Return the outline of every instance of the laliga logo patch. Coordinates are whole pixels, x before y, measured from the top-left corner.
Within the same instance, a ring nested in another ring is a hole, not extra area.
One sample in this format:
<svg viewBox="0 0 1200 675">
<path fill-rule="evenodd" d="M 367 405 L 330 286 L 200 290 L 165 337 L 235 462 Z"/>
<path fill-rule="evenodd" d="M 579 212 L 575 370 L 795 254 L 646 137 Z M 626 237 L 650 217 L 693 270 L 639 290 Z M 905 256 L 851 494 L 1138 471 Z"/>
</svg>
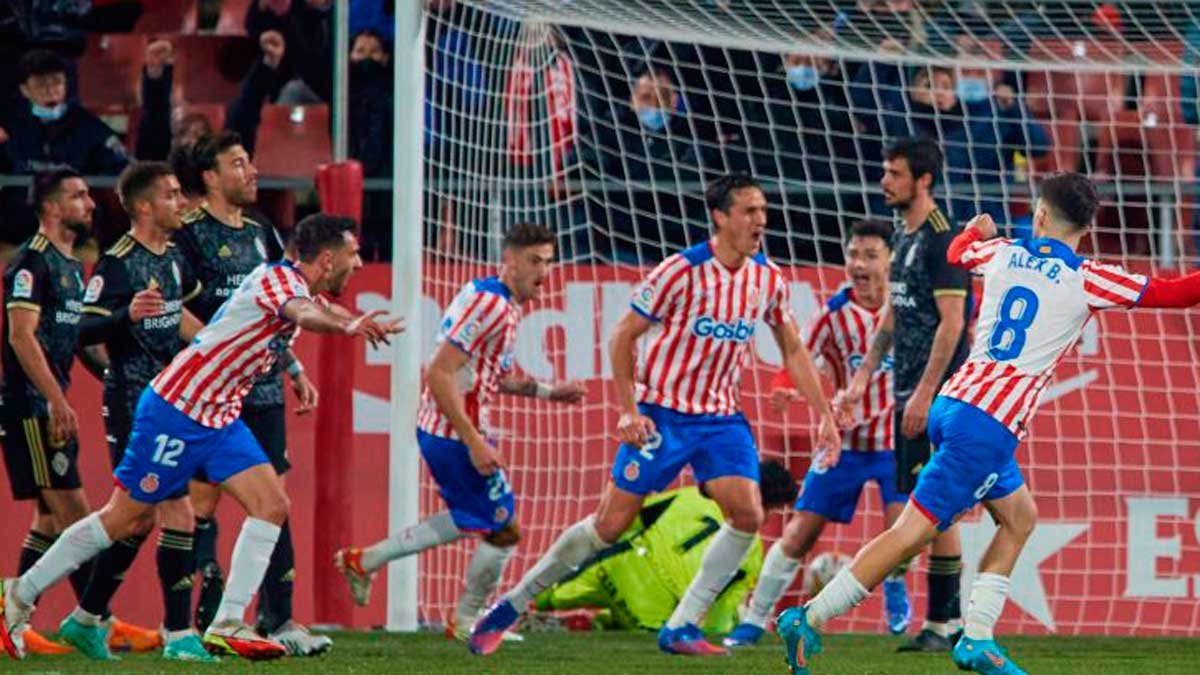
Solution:
<svg viewBox="0 0 1200 675">
<path fill-rule="evenodd" d="M 143 477 L 139 483 L 139 488 L 145 493 L 150 494 L 155 492 L 159 487 L 159 477 L 154 473 L 149 473 Z"/>
<path fill-rule="evenodd" d="M 637 481 L 640 475 L 640 467 L 638 461 L 634 460 L 627 464 L 623 472 L 624 478 L 631 482 Z"/>
<path fill-rule="evenodd" d="M 19 270 L 14 277 L 13 294 L 13 298 L 31 298 L 33 290 L 34 280 L 32 273 L 28 270 Z"/>
<path fill-rule="evenodd" d="M 477 322 L 472 322 L 463 327 L 460 333 L 461 339 L 465 342 L 469 343 L 474 340 L 479 330 L 479 326 Z"/>
<path fill-rule="evenodd" d="M 512 370 L 514 362 L 514 352 L 509 351 L 502 356 L 500 365 L 502 370 L 507 371 Z"/>
<path fill-rule="evenodd" d="M 95 275 L 90 280 L 86 289 L 83 301 L 86 304 L 94 303 L 100 298 L 104 285 L 104 281 L 103 277 L 99 275 Z"/>
<path fill-rule="evenodd" d="M 497 507 L 495 510 L 493 518 L 494 518 L 494 522 L 501 523 L 506 521 L 509 517 L 509 511 L 504 507 Z"/>
<path fill-rule="evenodd" d="M 648 308 L 652 303 L 654 296 L 654 292 L 653 288 L 649 286 L 644 286 L 641 290 L 638 297 L 639 301 Z"/>
</svg>

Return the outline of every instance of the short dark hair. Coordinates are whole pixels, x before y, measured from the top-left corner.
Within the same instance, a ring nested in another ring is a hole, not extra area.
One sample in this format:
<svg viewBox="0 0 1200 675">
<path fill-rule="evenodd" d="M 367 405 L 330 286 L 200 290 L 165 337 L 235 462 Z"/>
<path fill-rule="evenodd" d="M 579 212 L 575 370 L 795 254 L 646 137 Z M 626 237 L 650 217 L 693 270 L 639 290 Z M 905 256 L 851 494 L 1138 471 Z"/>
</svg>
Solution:
<svg viewBox="0 0 1200 675">
<path fill-rule="evenodd" d="M 232 147 L 238 145 L 242 145 L 241 137 L 237 132 L 230 130 L 224 130 L 216 133 L 203 135 L 197 140 L 192 150 L 192 159 L 197 176 L 201 177 L 201 194 L 204 190 L 202 177 L 203 172 L 216 169 L 218 156 Z"/>
<path fill-rule="evenodd" d="M 35 175 L 32 186 L 31 205 L 38 216 L 42 216 L 45 203 L 57 197 L 64 182 L 73 178 L 82 178 L 80 173 L 71 168 L 61 168 L 53 170 L 41 172 Z"/>
<path fill-rule="evenodd" d="M 892 225 L 886 222 L 877 220 L 856 221 L 850 228 L 849 237 L 877 237 L 883 240 L 883 241 L 890 250 L 893 233 L 893 229 Z"/>
<path fill-rule="evenodd" d="M 370 28 L 366 28 L 352 35 L 350 41 L 351 49 L 359 37 L 370 37 L 376 39 L 380 44 L 382 48 L 385 52 L 390 54 L 392 50 L 389 42 L 385 36 L 377 30 Z"/>
<path fill-rule="evenodd" d="M 30 78 L 36 76 L 59 74 L 67 75 L 68 69 L 67 61 L 53 51 L 45 49 L 34 49 L 25 53 L 18 62 L 18 68 L 19 82 L 23 84 Z"/>
<path fill-rule="evenodd" d="M 307 216 L 296 223 L 288 246 L 301 262 L 312 262 L 322 251 L 340 247 L 345 243 L 344 233 L 356 231 L 356 221 L 351 218 L 317 213 Z"/>
<path fill-rule="evenodd" d="M 1067 172 L 1054 175 L 1044 180 L 1039 189 L 1039 196 L 1054 214 L 1056 220 L 1064 220 L 1076 230 L 1085 229 L 1090 225 L 1099 207 L 1099 196 L 1092 182 L 1084 175 L 1072 172 Z"/>
<path fill-rule="evenodd" d="M 926 136 L 910 136 L 897 138 L 886 146 L 883 155 L 885 160 L 905 159 L 915 180 L 919 179 L 924 175 L 929 174 L 932 178 L 931 187 L 936 184 L 942 167 L 943 155 L 936 141 Z"/>
<path fill-rule="evenodd" d="M 191 196 L 201 196 L 206 192 L 202 177 L 196 166 L 194 154 L 195 144 L 182 144 L 174 147 L 170 150 L 168 161 L 179 181 L 184 194 Z"/>
<path fill-rule="evenodd" d="M 174 175 L 174 171 L 171 165 L 165 162 L 153 161 L 139 161 L 129 164 L 118 178 L 117 191 L 121 202 L 127 213 L 133 216 L 133 206 L 134 202 L 145 197 L 147 193 L 161 177 Z"/>
<path fill-rule="evenodd" d="M 531 246 L 557 243 L 554 233 L 544 225 L 529 223 L 521 223 L 513 226 L 505 234 L 502 245 L 504 250 L 527 248 Z"/>
<path fill-rule="evenodd" d="M 784 464 L 777 460 L 765 460 L 760 462 L 760 478 L 759 485 L 761 497 L 764 508 L 771 508 L 791 504 L 796 499 L 799 489 L 795 480 Z"/>
<path fill-rule="evenodd" d="M 708 185 L 705 195 L 705 201 L 709 210 L 719 210 L 727 214 L 733 203 L 733 192 L 751 187 L 761 191 L 761 185 L 749 174 L 742 172 L 734 172 L 722 176 Z"/>
</svg>

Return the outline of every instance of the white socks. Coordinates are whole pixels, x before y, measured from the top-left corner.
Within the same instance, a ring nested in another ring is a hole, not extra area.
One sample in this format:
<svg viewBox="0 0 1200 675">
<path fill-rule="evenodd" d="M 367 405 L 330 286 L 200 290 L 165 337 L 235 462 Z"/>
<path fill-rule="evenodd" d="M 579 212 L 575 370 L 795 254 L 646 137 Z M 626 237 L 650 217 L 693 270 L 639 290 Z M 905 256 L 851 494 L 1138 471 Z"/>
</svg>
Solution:
<svg viewBox="0 0 1200 675">
<path fill-rule="evenodd" d="M 387 538 L 363 550 L 362 561 L 363 568 L 369 572 L 380 568 L 392 560 L 418 553 L 432 547 L 452 542 L 468 536 L 457 528 L 448 512 L 442 512 L 429 516 L 416 525 L 390 534 Z"/>
<path fill-rule="evenodd" d="M 749 610 L 742 622 L 764 628 L 773 610 L 786 590 L 792 583 L 798 570 L 802 564 L 802 560 L 791 558 L 784 551 L 780 543 L 776 542 L 769 550 L 764 560 L 761 572 L 749 604 Z"/>
<path fill-rule="evenodd" d="M 994 640 L 993 629 L 1001 614 L 1010 588 L 1010 578 L 992 573 L 983 573 L 978 575 L 974 582 L 967 611 L 964 633 L 966 637 L 978 640 Z"/>
<path fill-rule="evenodd" d="M 243 622 L 246 608 L 258 590 L 267 570 L 271 556 L 281 532 L 280 526 L 252 517 L 246 517 L 235 545 L 230 566 L 230 571 L 221 602 L 213 621 L 213 625 L 231 621 Z"/>
<path fill-rule="evenodd" d="M 463 590 L 459 597 L 455 614 L 457 627 L 461 630 L 470 630 L 488 599 L 498 586 L 504 569 L 515 551 L 516 546 L 500 547 L 481 540 L 473 555 L 466 573 Z"/>
<path fill-rule="evenodd" d="M 833 618 L 843 614 L 859 604 L 868 596 L 869 592 L 852 573 L 849 564 L 841 569 L 829 583 L 807 604 L 808 612 L 807 618 L 810 625 L 818 626 Z"/>
<path fill-rule="evenodd" d="M 564 579 L 575 571 L 594 554 L 607 546 L 595 529 L 594 516 L 590 516 L 568 528 L 510 592 L 505 596 L 519 612 L 524 612 L 532 600 L 543 590 Z"/>
<path fill-rule="evenodd" d="M 712 603 L 733 577 L 754 540 L 755 533 L 736 530 L 727 521 L 713 538 L 706 551 L 700 570 L 694 578 L 667 623 L 667 628 L 672 629 L 689 623 L 698 625 Z"/>
<path fill-rule="evenodd" d="M 98 511 L 94 512 L 69 526 L 32 568 L 20 578 L 16 591 L 17 598 L 22 604 L 33 605 L 37 598 L 47 589 L 113 544 L 101 523 Z"/>
</svg>

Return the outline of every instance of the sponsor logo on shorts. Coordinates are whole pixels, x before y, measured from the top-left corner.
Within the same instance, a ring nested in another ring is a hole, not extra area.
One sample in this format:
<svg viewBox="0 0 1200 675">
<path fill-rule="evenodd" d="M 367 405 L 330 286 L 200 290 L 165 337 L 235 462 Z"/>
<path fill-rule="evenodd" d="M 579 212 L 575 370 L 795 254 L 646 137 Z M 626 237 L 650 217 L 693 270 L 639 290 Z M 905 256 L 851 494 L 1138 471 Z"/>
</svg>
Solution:
<svg viewBox="0 0 1200 675">
<path fill-rule="evenodd" d="M 623 475 L 625 479 L 631 482 L 637 481 L 640 475 L 640 466 L 637 460 L 633 460 L 627 464 L 623 471 Z"/>
<path fill-rule="evenodd" d="M 149 494 L 154 493 L 159 487 L 160 484 L 158 475 L 154 473 L 149 473 L 143 477 L 139 483 L 139 487 L 144 493 Z"/>
<path fill-rule="evenodd" d="M 508 520 L 509 516 L 509 512 L 507 508 L 503 507 L 497 507 L 494 512 L 494 517 L 493 515 L 494 522 L 502 523 Z"/>
<path fill-rule="evenodd" d="M 32 298 L 34 280 L 33 275 L 29 270 L 20 270 L 15 274 L 12 294 L 14 298 Z"/>
<path fill-rule="evenodd" d="M 51 461 L 51 465 L 56 474 L 60 476 L 65 476 L 69 467 L 69 461 L 66 455 L 61 452 L 56 452 Z"/>
</svg>

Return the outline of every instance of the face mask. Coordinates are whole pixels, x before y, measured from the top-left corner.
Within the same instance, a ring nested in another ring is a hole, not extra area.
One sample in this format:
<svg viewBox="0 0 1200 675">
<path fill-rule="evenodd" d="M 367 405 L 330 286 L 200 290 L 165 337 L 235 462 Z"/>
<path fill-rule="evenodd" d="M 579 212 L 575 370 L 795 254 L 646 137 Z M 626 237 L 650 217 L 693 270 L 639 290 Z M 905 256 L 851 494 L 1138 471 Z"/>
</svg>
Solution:
<svg viewBox="0 0 1200 675">
<path fill-rule="evenodd" d="M 642 126 L 653 131 L 661 131 L 667 126 L 668 118 L 668 112 L 660 108 L 643 108 L 638 113 L 638 117 Z"/>
<path fill-rule="evenodd" d="M 811 90 L 817 86 L 819 82 L 820 76 L 818 72 L 814 67 L 806 65 L 801 65 L 797 66 L 792 66 L 787 68 L 787 81 L 792 88 L 798 91 L 807 91 Z"/>
<path fill-rule="evenodd" d="M 959 100 L 966 103 L 976 103 L 987 99 L 990 93 L 987 79 L 982 78 L 962 77 L 957 81 L 956 88 L 956 94 Z"/>
<path fill-rule="evenodd" d="M 31 102 L 31 112 L 37 118 L 43 121 L 56 121 L 60 119 L 64 116 L 67 109 L 66 103 L 61 103 L 53 107 L 45 107 Z"/>
</svg>

